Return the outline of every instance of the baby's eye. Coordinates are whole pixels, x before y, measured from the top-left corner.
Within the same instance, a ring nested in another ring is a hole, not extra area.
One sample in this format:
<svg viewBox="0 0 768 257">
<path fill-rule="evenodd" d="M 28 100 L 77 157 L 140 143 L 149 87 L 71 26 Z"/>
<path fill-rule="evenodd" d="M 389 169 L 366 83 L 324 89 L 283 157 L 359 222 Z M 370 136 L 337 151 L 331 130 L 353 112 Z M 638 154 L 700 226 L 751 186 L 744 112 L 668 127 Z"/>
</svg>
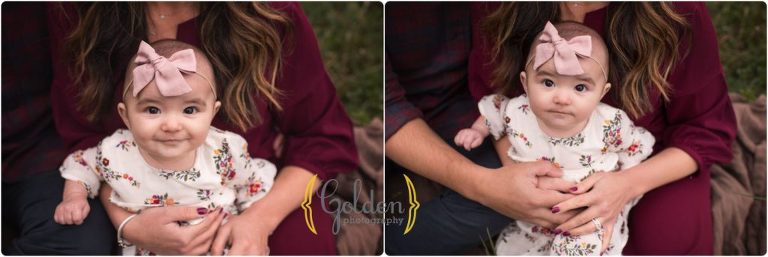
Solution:
<svg viewBox="0 0 768 257">
<path fill-rule="evenodd" d="M 160 113 L 160 109 L 156 107 L 150 106 L 145 109 L 145 113 L 146 112 L 150 114 L 158 114 Z"/>
<path fill-rule="evenodd" d="M 197 112 L 198 112 L 198 111 L 197 107 L 187 107 L 182 111 L 186 114 L 193 114 Z"/>
<path fill-rule="evenodd" d="M 553 81 L 549 79 L 546 79 L 543 81 L 545 86 L 548 87 L 552 87 L 554 86 L 554 82 Z"/>
<path fill-rule="evenodd" d="M 575 88 L 576 91 L 581 92 L 585 91 L 588 88 L 583 84 L 578 84 L 580 85 L 576 85 Z"/>
</svg>

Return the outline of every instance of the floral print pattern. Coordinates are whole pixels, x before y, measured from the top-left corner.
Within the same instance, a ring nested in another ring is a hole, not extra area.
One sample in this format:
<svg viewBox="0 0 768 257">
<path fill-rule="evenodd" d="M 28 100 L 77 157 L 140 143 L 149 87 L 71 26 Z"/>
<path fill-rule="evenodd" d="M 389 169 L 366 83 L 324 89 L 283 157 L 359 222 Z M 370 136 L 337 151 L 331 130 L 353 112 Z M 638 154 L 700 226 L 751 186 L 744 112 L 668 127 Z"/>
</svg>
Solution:
<svg viewBox="0 0 768 257">
<path fill-rule="evenodd" d="M 109 167 L 110 160 L 102 156 L 102 151 L 97 147 L 96 158 L 97 164 L 95 167 L 96 172 L 107 182 L 118 181 L 124 180 L 132 186 L 140 188 L 141 183 L 135 179 L 129 174 L 116 171 Z"/>
<path fill-rule="evenodd" d="M 171 197 L 169 197 L 168 193 L 166 193 L 161 195 L 157 194 L 152 195 L 144 201 L 145 206 L 146 205 L 153 206 L 171 206 L 180 204 Z"/>
<path fill-rule="evenodd" d="M 562 165 L 555 160 L 555 157 L 550 157 L 542 156 L 543 157 L 539 157 L 537 160 L 549 161 L 551 163 L 556 167 L 558 168 L 562 168 Z"/>
<path fill-rule="evenodd" d="M 548 141 L 553 145 L 556 146 L 559 144 L 562 144 L 566 146 L 573 147 L 578 146 L 584 143 L 585 137 L 580 133 L 576 135 L 571 137 L 565 138 L 554 138 L 550 137 Z"/>
<path fill-rule="evenodd" d="M 215 149 L 213 152 L 213 157 L 216 168 L 216 173 L 221 176 L 221 184 L 224 185 L 228 181 L 233 179 L 237 173 L 234 168 L 232 156 L 229 151 L 229 145 L 225 138 L 222 142 L 222 145 L 220 149 Z"/>
<path fill-rule="evenodd" d="M 188 181 L 194 181 L 200 177 L 201 176 L 201 172 L 197 169 L 193 167 L 189 170 L 179 171 L 161 171 L 157 174 L 161 177 L 165 178 L 166 180 L 172 177 L 178 180 L 187 182 Z"/>
<path fill-rule="evenodd" d="M 511 128 L 507 129 L 509 130 L 508 134 L 513 138 L 520 140 L 528 147 L 530 148 L 534 146 L 533 145 L 523 133 Z"/>
<path fill-rule="evenodd" d="M 116 147 L 126 151 L 128 151 L 128 148 L 131 147 L 136 147 L 136 143 L 133 141 L 125 140 L 121 140 L 116 146 Z"/>
<path fill-rule="evenodd" d="M 501 128 L 507 135 L 511 145 L 507 153 L 513 162 L 528 162 L 536 160 L 545 160 L 562 169 L 564 174 L 563 178 L 570 181 L 581 181 L 593 173 L 616 171 L 619 166 L 626 168 L 636 165 L 651 154 L 655 139 L 641 127 L 635 127 L 627 115 L 622 111 L 604 104 L 598 104 L 585 128 L 574 136 L 562 138 L 554 138 L 541 131 L 526 95 L 509 99 L 500 96 L 484 97 L 478 105 L 492 133 L 499 133 L 493 129 Z M 554 234 L 551 230 L 520 221 L 516 221 L 509 225 L 499 236 L 496 247 L 498 255 L 598 255 L 603 247 L 608 249 L 603 253 L 615 255 L 621 253 L 620 245 L 627 241 L 629 231 L 623 227 L 616 227 L 613 231 L 611 244 L 607 246 L 602 245 L 601 236 L 596 233 L 565 237 L 561 234 Z M 617 225 L 626 223 L 626 215 L 634 203 L 628 204 L 616 220 Z"/>
<path fill-rule="evenodd" d="M 523 104 L 518 107 L 518 108 L 523 114 L 527 115 L 530 110 L 529 104 Z"/>
</svg>

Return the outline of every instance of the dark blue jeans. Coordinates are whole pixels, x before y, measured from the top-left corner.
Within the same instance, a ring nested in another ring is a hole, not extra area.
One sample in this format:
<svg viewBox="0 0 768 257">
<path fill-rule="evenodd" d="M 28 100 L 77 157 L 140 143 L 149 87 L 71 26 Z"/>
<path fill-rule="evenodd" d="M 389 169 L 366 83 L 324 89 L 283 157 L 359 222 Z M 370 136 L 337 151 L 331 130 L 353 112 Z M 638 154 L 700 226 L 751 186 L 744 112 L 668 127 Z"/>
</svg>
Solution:
<svg viewBox="0 0 768 257">
<path fill-rule="evenodd" d="M 490 240 L 488 235 L 495 236 L 513 220 L 491 209 L 464 197 L 452 190 L 444 188 L 439 197 L 422 204 L 417 213 L 416 220 L 412 229 L 408 234 L 403 235 L 406 223 L 386 225 L 385 236 L 385 252 L 390 255 L 444 255 L 459 254 L 481 244 L 481 240 L 486 241 Z M 490 139 L 486 139 L 481 146 L 469 152 L 456 148 L 460 153 L 479 165 L 490 168 L 499 168 L 501 164 Z M 388 159 L 387 164 L 387 172 L 404 170 Z M 408 205 L 404 204 L 406 210 Z"/>
<path fill-rule="evenodd" d="M 3 238 L 3 244 L 2 253 L 6 255 L 108 255 L 116 253 L 116 232 L 103 207 L 98 199 L 89 199 L 90 209 L 88 216 L 81 225 L 60 225 L 54 222 L 53 216 L 56 206 L 61 202 L 64 180 L 56 170 L 15 183 L 2 183 L 2 219 L 4 236 L 11 234 L 14 238 Z M 10 233 L 9 229 L 14 231 Z"/>
</svg>

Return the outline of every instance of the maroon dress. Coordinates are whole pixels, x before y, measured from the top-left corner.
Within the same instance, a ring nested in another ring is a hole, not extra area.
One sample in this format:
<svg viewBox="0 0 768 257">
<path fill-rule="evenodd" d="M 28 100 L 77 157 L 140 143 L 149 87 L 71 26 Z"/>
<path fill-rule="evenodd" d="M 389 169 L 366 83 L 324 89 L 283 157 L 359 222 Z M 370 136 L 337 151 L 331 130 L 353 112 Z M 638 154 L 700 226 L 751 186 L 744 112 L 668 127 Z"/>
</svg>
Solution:
<svg viewBox="0 0 768 257">
<path fill-rule="evenodd" d="M 269 110 L 264 100 L 255 95 L 261 124 L 245 132 L 226 122 L 219 115 L 214 119 L 213 126 L 238 133 L 248 141 L 250 156 L 268 159 L 281 167 L 292 165 L 300 167 L 318 175 L 323 180 L 334 178 L 338 173 L 352 171 L 357 165 L 357 155 L 352 130 L 353 126 L 336 94 L 335 89 L 324 68 L 314 33 L 301 7 L 296 3 L 271 3 L 272 7 L 280 11 L 288 17 L 293 27 L 290 44 L 286 44 L 281 75 L 276 81 L 276 86 L 284 93 L 280 103 L 285 110 L 278 112 Z M 125 127 L 114 108 L 109 117 L 97 124 L 89 123 L 83 114 L 77 111 L 75 96 L 80 89 L 67 73 L 68 61 L 61 58 L 63 38 L 73 29 L 72 23 L 63 17 L 48 24 L 51 28 L 52 53 L 54 65 L 54 80 L 52 88 L 52 106 L 57 129 L 72 150 L 83 149 L 94 146 L 117 129 Z M 318 235 L 312 234 L 305 223 L 302 209 L 298 208 L 286 217 L 269 238 L 270 254 L 308 255 L 337 254 L 335 239 L 331 231 L 332 220 L 330 216 L 320 208 L 320 204 L 312 204 L 313 214 Z M 199 25 L 197 17 L 178 25 L 177 40 L 200 46 Z M 282 158 L 278 158 L 272 146 L 279 131 L 286 136 Z M 114 100 L 115 105 L 121 100 L 122 84 L 121 78 L 116 84 Z M 313 202 L 318 203 L 319 199 L 315 193 Z M 61 10 L 52 4 L 52 10 Z"/>
<path fill-rule="evenodd" d="M 680 53 L 689 52 L 667 78 L 672 87 L 670 103 L 664 104 L 658 91 L 651 89 L 653 111 L 635 120 L 635 124 L 649 130 L 656 137 L 655 154 L 670 146 L 682 149 L 696 161 L 699 170 L 690 176 L 657 188 L 645 194 L 629 215 L 630 237 L 623 253 L 629 255 L 651 254 L 656 255 L 678 255 L 682 254 L 713 255 L 713 238 L 710 193 L 710 165 L 714 163 L 726 163 L 732 159 L 731 144 L 735 138 L 736 122 L 718 53 L 717 38 L 706 7 L 703 3 L 683 2 L 673 4 L 676 11 L 684 16 L 689 24 L 693 43 L 684 43 L 679 46 Z M 492 69 L 487 42 L 479 32 L 478 22 L 494 9 L 492 6 L 478 5 L 473 8 L 473 48 L 470 58 L 469 86 L 475 100 L 484 95 L 494 93 L 489 83 Z M 606 19 L 606 7 L 587 14 L 584 21 L 585 25 L 597 31 L 605 38 L 604 23 Z M 616 106 L 612 97 L 606 96 L 602 102 Z"/>
</svg>

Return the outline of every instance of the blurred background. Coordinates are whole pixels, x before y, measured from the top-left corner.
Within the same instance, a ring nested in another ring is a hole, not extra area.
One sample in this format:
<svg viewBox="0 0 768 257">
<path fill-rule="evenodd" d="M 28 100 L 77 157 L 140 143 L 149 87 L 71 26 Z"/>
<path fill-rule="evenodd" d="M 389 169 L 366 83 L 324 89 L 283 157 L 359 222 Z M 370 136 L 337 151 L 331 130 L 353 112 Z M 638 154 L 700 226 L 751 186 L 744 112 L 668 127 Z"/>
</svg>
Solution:
<svg viewBox="0 0 768 257">
<path fill-rule="evenodd" d="M 766 94 L 766 4 L 762 2 L 706 2 L 707 6 L 717 33 L 721 60 L 730 91 L 738 93 L 750 101 L 762 94 Z"/>
<path fill-rule="evenodd" d="M 302 5 L 316 33 L 326 67 L 350 116 L 357 126 L 369 123 L 373 117 L 383 117 L 383 8 L 381 2 L 303 2 Z M 718 35 L 721 59 L 730 91 L 741 94 L 748 100 L 753 100 L 758 96 L 766 93 L 766 4 L 762 2 L 706 2 L 708 8 Z"/>
<path fill-rule="evenodd" d="M 373 206 L 383 201 L 383 117 L 383 52 L 383 4 L 379 2 L 302 2 L 301 4 L 316 34 L 326 70 L 336 86 L 337 92 L 355 126 L 354 133 L 361 167 L 352 172 L 341 174 L 336 178 L 336 189 L 328 189 L 333 192 L 331 201 L 351 203 L 361 208 L 367 204 Z M 370 213 L 354 211 L 342 211 L 339 216 L 339 227 L 336 243 L 340 255 L 379 255 L 383 252 L 382 227 L 381 219 L 384 215 L 378 212 Z M 335 208 L 334 204 L 330 204 L 331 209 Z M 359 189 L 356 195 L 354 188 Z"/>
<path fill-rule="evenodd" d="M 338 94 L 345 106 L 348 113 L 356 125 L 366 125 L 375 117 L 383 118 L 383 4 L 379 2 L 302 2 L 301 4 L 312 25 L 317 37 L 325 66 L 337 89 Z"/>
</svg>

